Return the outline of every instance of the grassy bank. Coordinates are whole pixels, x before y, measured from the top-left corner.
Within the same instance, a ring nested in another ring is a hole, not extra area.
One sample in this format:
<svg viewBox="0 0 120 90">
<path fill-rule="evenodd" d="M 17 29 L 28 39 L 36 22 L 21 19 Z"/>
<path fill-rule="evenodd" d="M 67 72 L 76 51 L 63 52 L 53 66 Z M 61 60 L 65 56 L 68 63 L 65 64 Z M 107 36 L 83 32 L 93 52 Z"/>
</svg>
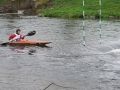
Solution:
<svg viewBox="0 0 120 90">
<path fill-rule="evenodd" d="M 53 1 L 49 3 L 48 6 L 49 7 L 44 8 L 46 7 L 42 7 L 42 12 L 40 9 L 39 13 L 42 13 L 43 16 L 50 17 L 57 17 L 72 18 L 82 18 L 82 0 L 51 0 Z M 120 0 L 102 0 L 102 17 L 105 18 L 109 18 L 111 17 L 116 18 L 120 18 Z M 99 17 L 99 0 L 85 0 L 85 15 L 88 19 L 91 16 Z"/>
<path fill-rule="evenodd" d="M 9 0 L 0 0 L 0 6 L 7 2 Z"/>
</svg>

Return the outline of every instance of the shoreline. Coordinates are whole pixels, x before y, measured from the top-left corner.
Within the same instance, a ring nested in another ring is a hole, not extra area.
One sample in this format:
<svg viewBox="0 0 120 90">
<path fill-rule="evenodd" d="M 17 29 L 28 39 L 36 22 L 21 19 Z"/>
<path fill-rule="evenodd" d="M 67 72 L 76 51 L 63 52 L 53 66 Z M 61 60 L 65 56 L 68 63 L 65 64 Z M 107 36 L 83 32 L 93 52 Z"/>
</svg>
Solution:
<svg viewBox="0 0 120 90">
<path fill-rule="evenodd" d="M 68 18 L 78 18 L 82 19 L 83 16 L 82 1 L 81 2 L 78 0 L 70 0 L 72 1 L 65 0 L 67 1 L 61 0 L 53 0 L 49 3 L 47 3 L 43 5 L 42 4 L 40 8 L 39 8 L 37 13 L 42 15 L 39 16 L 44 17 L 53 17 Z M 104 19 L 120 19 L 120 11 L 119 13 L 120 4 L 119 6 L 120 1 L 113 1 L 109 0 L 107 1 L 102 1 L 101 10 L 102 13 L 101 18 Z M 86 0 L 85 3 L 84 11 L 85 13 L 85 18 L 88 19 L 98 19 L 100 18 L 99 9 L 100 11 L 99 0 L 97 1 L 93 1 L 91 2 L 90 0 Z"/>
</svg>

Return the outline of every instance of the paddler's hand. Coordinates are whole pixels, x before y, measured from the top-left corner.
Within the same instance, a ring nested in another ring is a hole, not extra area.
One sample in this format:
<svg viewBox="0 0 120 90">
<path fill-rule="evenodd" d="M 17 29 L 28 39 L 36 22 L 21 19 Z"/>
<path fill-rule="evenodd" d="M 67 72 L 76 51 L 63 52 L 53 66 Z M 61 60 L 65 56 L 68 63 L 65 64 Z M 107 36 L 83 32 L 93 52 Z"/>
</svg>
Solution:
<svg viewBox="0 0 120 90">
<path fill-rule="evenodd" d="M 14 40 L 11 40 L 13 39 L 9 40 L 11 42 Z"/>
</svg>

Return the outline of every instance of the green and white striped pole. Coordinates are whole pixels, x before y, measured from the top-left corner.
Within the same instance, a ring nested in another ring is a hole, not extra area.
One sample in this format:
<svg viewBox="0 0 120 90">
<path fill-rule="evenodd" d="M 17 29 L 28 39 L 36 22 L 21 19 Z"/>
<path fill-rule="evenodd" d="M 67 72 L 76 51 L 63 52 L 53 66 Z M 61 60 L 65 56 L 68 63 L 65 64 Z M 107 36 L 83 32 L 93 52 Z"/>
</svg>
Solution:
<svg viewBox="0 0 120 90">
<path fill-rule="evenodd" d="M 83 1 L 83 8 L 82 6 L 83 12 L 83 43 L 85 47 L 85 40 L 86 42 L 85 38 L 86 40 L 85 31 L 85 21 L 84 23 L 85 17 L 84 6 L 85 6 L 84 1 L 84 0 Z"/>
<path fill-rule="evenodd" d="M 100 8 L 99 12 L 99 16 L 100 20 L 99 23 L 100 25 L 99 26 L 100 30 L 99 28 L 100 32 L 100 36 L 99 34 L 100 38 L 100 43 L 101 45 L 102 33 L 102 24 L 101 20 L 102 16 L 102 7 L 101 0 L 99 0 L 99 10 Z"/>
</svg>

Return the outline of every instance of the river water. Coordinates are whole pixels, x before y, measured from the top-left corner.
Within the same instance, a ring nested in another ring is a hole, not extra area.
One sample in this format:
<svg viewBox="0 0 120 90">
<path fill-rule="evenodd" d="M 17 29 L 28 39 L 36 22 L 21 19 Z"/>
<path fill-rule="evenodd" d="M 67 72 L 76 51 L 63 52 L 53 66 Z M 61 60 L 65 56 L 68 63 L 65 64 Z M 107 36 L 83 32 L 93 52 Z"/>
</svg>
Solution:
<svg viewBox="0 0 120 90">
<path fill-rule="evenodd" d="M 25 37 L 27 39 L 52 41 L 52 43 L 47 45 L 49 47 L 28 46 L 24 47 L 11 47 L 13 46 L 0 47 L 0 90 L 119 90 L 120 88 L 120 42 L 119 38 L 120 32 L 120 21 L 102 21 L 102 42 L 103 43 L 99 44 L 99 20 L 86 20 L 85 22 L 86 28 L 85 26 L 86 34 L 86 46 L 83 46 L 82 31 L 82 20 L 78 19 L 79 20 L 71 20 L 56 18 L 48 18 L 33 16 L 25 16 L 15 17 L 0 15 L 0 43 L 8 41 L 8 37 L 12 32 L 13 34 L 18 27 L 22 30 L 23 35 L 28 33 L 30 31 L 35 30 L 37 35 Z M 34 50 L 34 52 L 30 54 L 30 50 Z"/>
</svg>

